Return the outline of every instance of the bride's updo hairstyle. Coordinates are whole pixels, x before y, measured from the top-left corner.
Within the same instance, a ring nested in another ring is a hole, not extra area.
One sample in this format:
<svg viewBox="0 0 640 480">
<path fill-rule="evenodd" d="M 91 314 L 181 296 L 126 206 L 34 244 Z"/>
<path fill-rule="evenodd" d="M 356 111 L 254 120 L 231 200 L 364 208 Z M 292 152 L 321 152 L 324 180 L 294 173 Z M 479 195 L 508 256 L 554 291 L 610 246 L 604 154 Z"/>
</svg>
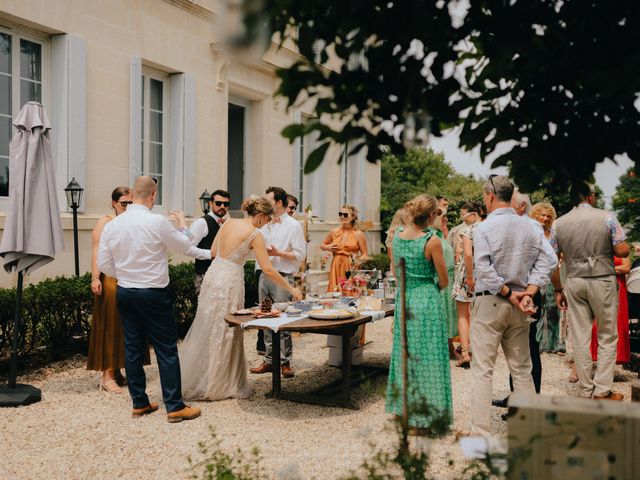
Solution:
<svg viewBox="0 0 640 480">
<path fill-rule="evenodd" d="M 242 208 L 249 216 L 253 217 L 259 214 L 263 214 L 269 217 L 273 215 L 274 210 L 272 205 L 270 201 L 266 198 L 253 195 L 246 199 L 243 204 Z"/>
<path fill-rule="evenodd" d="M 404 208 L 412 220 L 413 224 L 417 226 L 424 226 L 428 225 L 429 219 L 433 212 L 437 211 L 437 201 L 435 197 L 427 194 L 420 194 L 405 204 Z"/>
</svg>

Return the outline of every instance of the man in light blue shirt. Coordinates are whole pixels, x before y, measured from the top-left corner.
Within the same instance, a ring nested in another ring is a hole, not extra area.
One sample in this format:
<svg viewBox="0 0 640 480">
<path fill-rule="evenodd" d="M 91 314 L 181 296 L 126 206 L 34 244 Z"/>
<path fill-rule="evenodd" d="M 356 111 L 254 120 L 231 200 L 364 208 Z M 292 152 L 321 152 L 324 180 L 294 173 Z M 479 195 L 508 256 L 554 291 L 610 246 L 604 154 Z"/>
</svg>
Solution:
<svg viewBox="0 0 640 480">
<path fill-rule="evenodd" d="M 483 199 L 489 213 L 487 220 L 476 227 L 473 238 L 474 250 L 474 270 L 476 297 L 472 305 L 471 346 L 473 353 L 471 367 L 473 380 L 472 395 L 472 435 L 491 436 L 490 427 L 492 379 L 498 347 L 502 346 L 513 380 L 515 391 L 526 390 L 535 393 L 534 385 L 531 374 L 532 366 L 529 348 L 529 315 L 534 312 L 532 298 L 539 289 L 548 283 L 550 272 L 557 266 L 557 258 L 546 246 L 547 241 L 542 230 L 525 218 L 518 216 L 510 204 L 514 189 L 513 183 L 506 177 L 492 175 L 484 185 Z"/>
</svg>

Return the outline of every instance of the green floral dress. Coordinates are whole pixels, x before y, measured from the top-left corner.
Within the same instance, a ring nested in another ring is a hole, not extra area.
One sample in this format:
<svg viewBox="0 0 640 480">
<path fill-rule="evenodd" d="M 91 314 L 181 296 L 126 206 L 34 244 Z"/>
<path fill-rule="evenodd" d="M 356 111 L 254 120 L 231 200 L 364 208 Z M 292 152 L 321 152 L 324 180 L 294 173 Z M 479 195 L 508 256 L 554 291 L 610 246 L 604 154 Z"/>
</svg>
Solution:
<svg viewBox="0 0 640 480">
<path fill-rule="evenodd" d="M 445 240 L 443 232 L 435 229 L 435 234 L 440 238 L 443 250 L 444 257 L 448 275 L 448 286 L 440 292 L 443 299 L 448 326 L 448 338 L 455 338 L 458 334 L 458 322 L 457 307 L 452 295 L 455 276 L 455 261 L 453 249 L 447 240 Z"/>
<path fill-rule="evenodd" d="M 397 233 L 393 240 L 393 260 L 399 278 L 400 276 L 398 265 L 399 259 L 405 257 L 406 267 L 407 337 L 409 355 L 408 366 L 408 374 L 409 424 L 415 427 L 430 428 L 433 420 L 443 414 L 447 414 L 451 422 L 453 417 L 451 383 L 448 346 L 448 325 L 441 294 L 437 285 L 437 275 L 433 263 L 426 260 L 424 256 L 425 243 L 436 233 L 433 229 L 428 229 L 425 236 L 412 240 L 403 240 Z M 402 358 L 400 321 L 402 308 L 399 287 L 396 296 L 396 307 L 391 358 L 387 392 L 386 411 L 398 415 L 402 415 Z M 422 407 L 426 403 L 430 410 L 426 413 Z M 418 407 L 421 413 L 415 413 Z"/>
</svg>

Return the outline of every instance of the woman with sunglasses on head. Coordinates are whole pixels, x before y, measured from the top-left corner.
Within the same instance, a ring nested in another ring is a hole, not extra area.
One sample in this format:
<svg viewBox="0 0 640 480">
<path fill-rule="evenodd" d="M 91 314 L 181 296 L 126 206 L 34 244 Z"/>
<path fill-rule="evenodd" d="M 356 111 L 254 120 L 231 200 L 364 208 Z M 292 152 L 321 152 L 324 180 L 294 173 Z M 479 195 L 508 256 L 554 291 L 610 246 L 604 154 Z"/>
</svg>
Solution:
<svg viewBox="0 0 640 480">
<path fill-rule="evenodd" d="M 101 234 L 106 224 L 116 216 L 125 212 L 128 205 L 132 203 L 130 187 L 121 186 L 114 189 L 111 195 L 111 205 L 115 213 L 106 215 L 99 220 L 92 232 L 92 274 L 91 289 L 94 296 L 93 310 L 87 362 L 87 370 L 102 371 L 102 376 L 99 389 L 111 393 L 122 393 L 120 386 L 126 382 L 120 371 L 124 366 L 124 339 L 116 303 L 116 279 L 101 273 L 97 265 L 97 257 Z M 150 363 L 147 350 L 146 364 Z"/>
<path fill-rule="evenodd" d="M 468 202 L 461 207 L 467 212 L 463 220 L 466 225 L 461 231 L 457 255 L 458 261 L 456 268 L 452 297 L 456 302 L 458 321 L 458 332 L 460 340 L 460 359 L 456 362 L 456 366 L 464 368 L 470 368 L 471 357 L 470 352 L 470 307 L 475 286 L 473 275 L 473 231 L 480 222 L 478 218 L 480 214 L 479 206 L 472 202 Z"/>
<path fill-rule="evenodd" d="M 358 210 L 352 205 L 344 204 L 338 213 L 339 217 L 340 227 L 331 230 L 320 247 L 321 250 L 327 251 L 333 254 L 332 262 L 330 268 L 328 292 L 332 292 L 339 289 L 340 281 L 346 278 L 346 272 L 353 269 L 361 262 L 368 257 L 368 252 L 366 238 L 363 232 L 358 228 Z"/>
</svg>

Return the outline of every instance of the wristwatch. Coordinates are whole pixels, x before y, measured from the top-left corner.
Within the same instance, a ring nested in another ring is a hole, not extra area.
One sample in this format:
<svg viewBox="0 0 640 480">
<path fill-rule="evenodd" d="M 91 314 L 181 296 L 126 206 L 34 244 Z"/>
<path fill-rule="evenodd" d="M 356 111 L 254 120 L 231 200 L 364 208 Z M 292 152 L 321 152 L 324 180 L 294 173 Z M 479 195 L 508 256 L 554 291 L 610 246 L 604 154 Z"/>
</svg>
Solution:
<svg viewBox="0 0 640 480">
<path fill-rule="evenodd" d="M 554 293 L 558 294 L 559 293 L 563 293 L 564 289 L 563 287 L 559 287 L 561 288 L 554 289 Z"/>
</svg>

